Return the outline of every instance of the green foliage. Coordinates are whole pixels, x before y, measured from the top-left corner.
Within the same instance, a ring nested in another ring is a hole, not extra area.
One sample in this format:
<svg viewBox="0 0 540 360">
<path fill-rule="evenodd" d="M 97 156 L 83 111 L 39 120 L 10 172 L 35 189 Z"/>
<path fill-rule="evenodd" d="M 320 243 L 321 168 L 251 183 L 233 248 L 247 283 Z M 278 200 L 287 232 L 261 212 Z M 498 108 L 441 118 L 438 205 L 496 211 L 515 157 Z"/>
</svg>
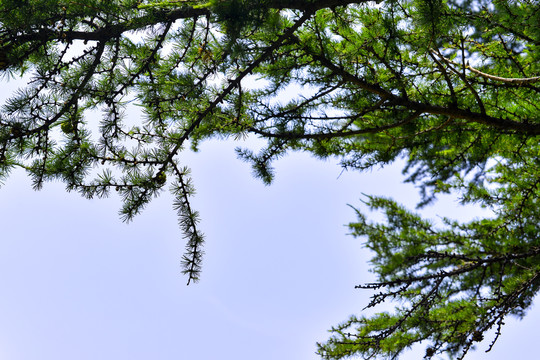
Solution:
<svg viewBox="0 0 540 360">
<path fill-rule="evenodd" d="M 516 221 L 515 212 L 507 208 L 499 209 L 500 216 L 492 219 L 475 220 L 463 225 L 445 218 L 443 229 L 436 229 L 431 223 L 408 211 L 389 199 L 370 197 L 367 203 L 372 210 L 384 210 L 387 222 L 383 224 L 370 223 L 363 213 L 358 212 L 359 222 L 350 225 L 354 235 L 368 238 L 366 246 L 376 254 L 372 260 L 373 270 L 378 276 L 378 283 L 363 285 L 358 288 L 377 289 L 384 287 L 388 290 L 374 295 L 368 308 L 390 299 L 399 298 L 406 305 L 397 307 L 395 313 L 379 313 L 372 317 L 353 317 L 348 321 L 332 329 L 334 335 L 328 343 L 319 345 L 321 354 L 329 358 L 343 358 L 345 350 L 391 358 L 414 344 L 422 342 L 426 347 L 426 357 L 444 353 L 461 358 L 478 342 L 483 340 L 483 334 L 491 329 L 495 329 L 498 338 L 506 316 L 510 314 L 522 317 L 540 286 L 539 267 L 540 241 L 522 221 Z M 527 217 L 537 217 L 537 209 L 530 211 L 522 209 L 528 213 Z M 355 328 L 360 329 L 358 333 L 353 332 Z"/>
<path fill-rule="evenodd" d="M 418 207 L 434 202 L 439 193 L 459 193 L 464 204 L 475 203 L 492 211 L 493 217 L 462 223 L 447 219 L 439 227 L 388 199 L 369 197 L 368 206 L 385 213 L 387 221 L 376 225 L 360 212 L 350 231 L 366 241 L 379 282 L 360 286 L 380 290 L 369 306 L 397 299 L 396 311 L 352 318 L 333 329 L 332 338 L 318 346 L 321 356 L 336 359 L 352 356 L 395 358 L 410 346 L 421 342 L 427 359 L 440 354 L 461 358 L 493 328 L 497 339 L 506 315 L 523 316 L 538 291 L 540 245 L 538 241 L 539 208 L 540 62 L 540 8 L 534 0 L 386 0 L 377 2 L 332 0 L 172 0 L 168 1 L 102 0 L 6 0 L 0 2 L 0 72 L 8 78 L 26 74 L 29 84 L 10 95 L 0 110 L 0 181 L 15 167 L 25 168 L 39 189 L 45 181 L 59 180 L 88 198 L 118 194 L 124 202 L 119 215 L 128 222 L 167 187 L 172 195 L 187 248 L 181 262 L 189 283 L 200 278 L 204 239 L 199 227 L 199 215 L 189 202 L 195 191 L 187 168 L 182 162 L 182 152 L 209 138 L 257 136 L 267 141 L 261 150 L 238 149 L 238 156 L 252 164 L 255 174 L 269 185 L 275 176 L 271 162 L 291 151 L 306 151 L 320 158 L 337 157 L 346 169 L 364 170 L 405 158 L 407 181 L 417 185 L 422 197 Z M 135 105 L 141 110 L 142 118 L 127 118 L 126 113 Z M 297 94 L 282 96 L 290 88 L 300 88 Z M 262 80 L 253 86 L 253 76 Z"/>
</svg>

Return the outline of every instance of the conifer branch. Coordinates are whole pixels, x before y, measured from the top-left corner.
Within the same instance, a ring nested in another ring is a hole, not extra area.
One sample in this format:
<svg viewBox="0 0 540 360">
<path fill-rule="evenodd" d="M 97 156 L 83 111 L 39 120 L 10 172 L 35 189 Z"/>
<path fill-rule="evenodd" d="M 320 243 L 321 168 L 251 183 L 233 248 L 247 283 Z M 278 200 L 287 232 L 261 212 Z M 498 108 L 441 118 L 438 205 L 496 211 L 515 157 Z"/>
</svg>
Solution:
<svg viewBox="0 0 540 360">
<path fill-rule="evenodd" d="M 534 83 L 540 81 L 540 76 L 524 78 L 509 78 L 501 77 L 485 73 L 478 70 L 466 63 L 465 68 L 473 73 L 490 80 L 502 82 L 508 84 L 518 84 L 522 85 Z M 436 55 L 442 60 L 449 64 L 459 66 L 463 66 L 445 57 L 441 54 L 431 49 L 430 52 L 435 55 Z"/>
<path fill-rule="evenodd" d="M 198 128 L 202 121 L 230 94 L 236 89 L 244 78 L 249 75 L 265 60 L 272 54 L 272 52 L 279 48 L 286 39 L 290 38 L 299 27 L 312 16 L 312 12 L 305 12 L 300 18 L 296 20 L 294 24 L 285 31 L 269 46 L 245 69 L 234 79 L 229 80 L 229 85 L 224 89 L 220 93 L 205 109 L 204 111 L 200 112 L 195 120 L 187 128 L 182 136 L 178 140 L 175 146 L 169 154 L 167 161 L 164 163 L 170 163 L 174 157 L 182 147 L 184 142 L 186 141 L 194 130 Z"/>
<path fill-rule="evenodd" d="M 197 225 L 199 221 L 199 213 L 193 210 L 190 204 L 189 197 L 193 196 L 195 192 L 194 188 L 189 177 L 189 169 L 185 168 L 181 170 L 175 165 L 173 165 L 174 172 L 176 176 L 177 181 L 171 185 L 171 192 L 175 197 L 173 207 L 177 212 L 180 226 L 184 239 L 187 239 L 186 251 L 182 258 L 181 264 L 183 268 L 182 273 L 188 275 L 187 286 L 191 281 L 198 282 L 200 277 L 201 267 L 203 254 L 202 247 L 204 243 L 204 235 L 198 229 Z"/>
<path fill-rule="evenodd" d="M 275 138 L 291 140 L 294 139 L 303 139 L 307 140 L 310 139 L 320 140 L 338 138 L 344 138 L 367 134 L 372 134 L 381 132 L 403 126 L 415 120 L 422 115 L 422 111 L 416 111 L 402 120 L 392 124 L 370 128 L 364 128 L 356 130 L 346 130 L 342 128 L 335 131 L 322 133 L 309 133 L 277 132 L 273 133 L 257 129 L 250 126 L 249 131 L 256 134 L 261 135 L 267 138 Z"/>
<path fill-rule="evenodd" d="M 369 82 L 349 72 L 344 68 L 334 63 L 321 53 L 317 53 L 309 49 L 304 47 L 305 52 L 330 70 L 343 78 L 343 80 L 353 83 L 360 88 L 368 91 L 387 101 L 387 104 L 392 104 L 396 106 L 402 106 L 408 109 L 415 110 L 435 115 L 442 115 L 490 126 L 497 129 L 510 130 L 530 135 L 540 135 L 540 124 L 534 123 L 526 118 L 522 123 L 501 117 L 497 117 L 491 116 L 485 113 L 478 113 L 468 109 L 463 109 L 453 106 L 446 107 L 425 102 L 416 101 L 394 94 L 390 91 L 383 88 L 378 84 Z"/>
</svg>

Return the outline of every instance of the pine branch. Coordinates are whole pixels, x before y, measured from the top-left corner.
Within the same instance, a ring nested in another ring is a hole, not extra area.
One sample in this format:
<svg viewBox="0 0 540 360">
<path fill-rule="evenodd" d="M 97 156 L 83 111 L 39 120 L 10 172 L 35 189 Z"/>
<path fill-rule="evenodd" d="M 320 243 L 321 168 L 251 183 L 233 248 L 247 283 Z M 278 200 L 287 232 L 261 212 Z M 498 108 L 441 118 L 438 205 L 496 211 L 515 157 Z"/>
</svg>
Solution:
<svg viewBox="0 0 540 360">
<path fill-rule="evenodd" d="M 501 77 L 485 73 L 478 70 L 467 64 L 466 64 L 464 68 L 480 76 L 490 80 L 502 82 L 508 84 L 518 84 L 522 85 L 534 83 L 540 81 L 540 76 L 524 78 L 509 78 Z M 441 54 L 431 49 L 430 50 L 431 53 L 438 56 L 442 60 L 449 64 L 459 66 L 463 66 L 445 57 Z M 452 68 L 451 68 L 455 73 L 462 74 L 456 71 Z"/>
<path fill-rule="evenodd" d="M 194 195 L 195 191 L 191 183 L 189 176 L 189 169 L 185 168 L 181 170 L 174 164 L 173 167 L 177 180 L 171 186 L 171 192 L 175 197 L 173 207 L 177 212 L 180 226 L 184 239 L 187 239 L 186 251 L 182 258 L 181 264 L 183 268 L 182 273 L 188 275 L 188 279 L 187 286 L 191 281 L 198 282 L 200 277 L 201 267 L 203 254 L 202 247 L 204 243 L 204 235 L 198 229 L 197 225 L 199 221 L 199 214 L 192 209 L 189 198 Z"/>
</svg>

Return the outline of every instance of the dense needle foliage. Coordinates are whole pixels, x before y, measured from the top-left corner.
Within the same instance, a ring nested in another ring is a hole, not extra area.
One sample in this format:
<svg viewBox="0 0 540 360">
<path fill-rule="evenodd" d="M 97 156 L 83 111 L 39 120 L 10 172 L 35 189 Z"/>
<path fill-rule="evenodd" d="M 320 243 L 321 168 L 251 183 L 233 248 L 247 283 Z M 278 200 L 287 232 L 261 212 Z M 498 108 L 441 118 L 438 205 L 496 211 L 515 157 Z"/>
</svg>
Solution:
<svg viewBox="0 0 540 360">
<path fill-rule="evenodd" d="M 496 340 L 507 315 L 524 316 L 540 286 L 540 149 L 538 142 L 540 131 L 540 4 L 534 0 L 208 0 L 141 1 L 137 0 L 1 0 L 0 5 L 0 72 L 5 78 L 22 77 L 28 84 L 10 96 L 0 109 L 0 177 L 6 178 L 13 167 L 24 167 L 39 189 L 45 181 L 58 179 L 88 198 L 108 196 L 112 190 L 123 198 L 122 218 L 129 221 L 168 185 L 187 245 L 182 264 L 190 282 L 199 278 L 204 238 L 198 226 L 198 213 L 189 203 L 195 189 L 181 155 L 187 145 L 194 147 L 206 138 L 257 136 L 268 142 L 260 153 L 239 148 L 238 155 L 253 164 L 254 173 L 268 184 L 273 180 L 272 161 L 289 151 L 304 150 L 318 157 L 339 157 L 345 168 L 361 170 L 405 158 L 407 179 L 419 187 L 422 197 L 420 207 L 433 202 L 438 193 L 458 193 L 464 203 L 478 204 L 492 211 L 493 217 L 462 223 L 447 219 L 438 227 L 389 199 L 370 197 L 366 204 L 386 214 L 387 222 L 375 225 L 361 212 L 351 229 L 374 253 L 372 264 L 379 282 L 358 286 L 378 290 L 369 307 L 387 300 L 400 300 L 395 310 L 368 317 L 353 317 L 333 329 L 331 339 L 318 345 L 321 357 L 336 359 L 357 355 L 367 358 L 395 358 L 412 344 L 423 343 L 426 359 L 441 354 L 461 358 L 493 328 Z M 279 95 L 290 86 L 303 87 L 298 97 L 284 99 Z M 125 116 L 128 108 L 135 105 L 143 111 L 141 119 Z"/>
</svg>

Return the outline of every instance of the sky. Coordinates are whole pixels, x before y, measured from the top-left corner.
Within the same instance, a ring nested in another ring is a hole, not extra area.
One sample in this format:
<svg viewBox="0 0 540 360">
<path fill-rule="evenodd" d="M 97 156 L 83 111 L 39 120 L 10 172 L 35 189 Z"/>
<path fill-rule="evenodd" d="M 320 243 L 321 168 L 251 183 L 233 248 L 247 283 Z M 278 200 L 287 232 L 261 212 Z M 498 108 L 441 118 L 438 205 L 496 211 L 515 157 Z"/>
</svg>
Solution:
<svg viewBox="0 0 540 360">
<path fill-rule="evenodd" d="M 192 203 L 200 212 L 207 241 L 202 277 L 199 283 L 187 286 L 179 264 L 184 244 L 168 194 L 164 193 L 130 224 L 122 223 L 117 215 L 120 204 L 117 198 L 87 200 L 74 193 L 66 193 L 62 184 L 49 182 L 42 191 L 35 192 L 24 173 L 16 171 L 0 190 L 0 215 L 2 230 L 0 245 L 0 359 L 12 360 L 169 359 L 224 360 L 272 359 L 317 360 L 315 343 L 327 339 L 327 330 L 352 314 L 359 314 L 372 294 L 367 290 L 355 290 L 353 286 L 373 280 L 368 261 L 370 256 L 360 240 L 349 235 L 345 224 L 356 219 L 348 204 L 359 205 L 362 193 L 385 194 L 414 205 L 416 189 L 401 184 L 399 166 L 369 173 L 342 173 L 336 162 L 316 160 L 305 154 L 292 154 L 277 162 L 276 183 L 267 187 L 251 176 L 250 166 L 235 158 L 233 143 L 212 141 L 202 145 L 200 153 L 187 153 L 186 163 L 192 166 L 193 176 L 198 192 Z M 522 322 L 509 321 L 499 342 L 491 353 L 476 352 L 469 359 L 507 360 L 510 356 L 526 359 L 535 357 L 536 325 L 540 319 L 538 309 L 534 308 Z M 457 210 L 451 198 L 426 210 L 432 214 L 474 216 L 476 210 Z M 403 360 L 422 359 L 422 348 L 407 353 Z"/>
<path fill-rule="evenodd" d="M 316 342 L 328 339 L 328 330 L 353 314 L 359 315 L 373 293 L 367 290 L 355 290 L 354 286 L 375 280 L 369 269 L 370 254 L 359 239 L 350 236 L 346 224 L 355 220 L 354 212 L 347 204 L 361 206 L 362 194 L 387 195 L 413 208 L 418 199 L 416 188 L 403 184 L 400 164 L 363 173 L 343 172 L 335 160 L 321 161 L 301 153 L 293 153 L 276 162 L 276 180 L 270 187 L 252 177 L 250 165 L 237 159 L 234 150 L 238 143 L 214 140 L 202 143 L 198 154 L 186 150 L 182 163 L 191 167 L 197 193 L 192 204 L 202 217 L 200 227 L 207 237 L 201 282 L 186 287 L 187 278 L 181 274 L 180 260 L 185 245 L 168 192 L 155 200 L 130 224 L 123 223 L 118 216 L 119 198 L 86 200 L 75 193 L 66 193 L 62 183 L 47 183 L 41 191 L 33 191 L 30 181 L 22 171 L 15 171 L 0 189 L 0 360 L 144 360 L 149 359 L 234 360 L 315 360 Z M 523 321 L 508 320 L 501 338 L 490 353 L 483 353 L 492 338 L 488 336 L 476 352 L 467 357 L 471 360 L 506 360 L 510 357 L 528 359 L 536 357 L 536 326 L 540 321 L 540 310 L 534 306 Z M 483 214 L 479 209 L 458 207 L 454 198 L 447 197 L 423 211 L 428 217 L 448 216 L 465 220 Z M 403 356 L 403 360 L 422 359 L 425 348 L 414 348 Z M 2 96 L 10 93 L 12 85 L 3 85 Z M 251 138 L 244 146 L 258 146 Z"/>
</svg>

